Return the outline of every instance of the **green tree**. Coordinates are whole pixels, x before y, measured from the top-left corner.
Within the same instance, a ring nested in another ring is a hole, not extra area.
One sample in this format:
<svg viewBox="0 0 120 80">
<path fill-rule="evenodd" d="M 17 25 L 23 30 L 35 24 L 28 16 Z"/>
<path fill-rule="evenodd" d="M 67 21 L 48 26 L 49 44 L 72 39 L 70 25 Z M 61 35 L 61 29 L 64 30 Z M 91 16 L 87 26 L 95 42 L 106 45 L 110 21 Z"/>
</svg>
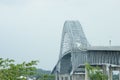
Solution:
<svg viewBox="0 0 120 80">
<path fill-rule="evenodd" d="M 15 64 L 15 61 L 12 59 L 6 59 L 0 58 L 0 80 L 26 80 L 26 78 L 31 76 L 35 74 L 36 72 L 35 73 L 36 69 L 35 64 L 36 66 L 38 61 L 33 61 L 27 62 L 29 63 L 24 62 L 20 64 Z M 21 77 L 22 76 L 24 77 Z"/>
<path fill-rule="evenodd" d="M 90 80 L 108 80 L 108 79 L 107 75 L 102 72 L 99 67 L 93 67 L 88 64 L 85 65 L 85 66 L 87 70 L 88 74 Z"/>
<path fill-rule="evenodd" d="M 37 80 L 55 80 L 55 76 L 54 75 L 46 74 L 42 74 L 42 76 L 41 74 Z"/>
</svg>

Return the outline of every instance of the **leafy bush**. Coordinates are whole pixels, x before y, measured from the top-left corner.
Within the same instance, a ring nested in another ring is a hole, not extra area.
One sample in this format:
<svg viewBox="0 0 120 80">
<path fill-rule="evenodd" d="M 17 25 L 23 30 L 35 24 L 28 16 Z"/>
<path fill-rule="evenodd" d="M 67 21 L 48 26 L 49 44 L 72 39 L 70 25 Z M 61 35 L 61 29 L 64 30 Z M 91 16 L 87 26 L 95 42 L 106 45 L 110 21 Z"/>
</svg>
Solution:
<svg viewBox="0 0 120 80">
<path fill-rule="evenodd" d="M 93 67 L 88 64 L 85 65 L 85 66 L 87 70 L 88 74 L 90 80 L 108 80 L 108 79 L 107 75 L 102 72 L 99 67 Z"/>
<path fill-rule="evenodd" d="M 35 74 L 36 67 L 34 66 L 35 64 L 36 66 L 38 61 L 34 61 L 28 62 L 29 63 L 24 62 L 20 64 L 15 64 L 15 61 L 12 59 L 6 59 L 0 58 L 0 80 L 26 80 L 26 78 L 31 76 Z"/>
</svg>

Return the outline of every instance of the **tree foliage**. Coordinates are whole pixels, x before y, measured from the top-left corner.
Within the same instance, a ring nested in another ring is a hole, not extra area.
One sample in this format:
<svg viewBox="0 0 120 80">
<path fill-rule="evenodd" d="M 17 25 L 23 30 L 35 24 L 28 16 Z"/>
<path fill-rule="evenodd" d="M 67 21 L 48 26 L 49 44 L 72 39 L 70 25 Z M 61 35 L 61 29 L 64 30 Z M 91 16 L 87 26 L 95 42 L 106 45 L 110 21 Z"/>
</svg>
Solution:
<svg viewBox="0 0 120 80">
<path fill-rule="evenodd" d="M 20 64 L 15 64 L 15 61 L 12 59 L 6 59 L 0 58 L 0 80 L 26 80 L 26 78 L 35 74 L 36 67 L 33 65 L 37 65 L 37 62 L 39 61 L 35 61 L 27 62 L 29 63 L 24 62 Z"/>
<path fill-rule="evenodd" d="M 55 80 L 55 76 L 53 75 L 47 74 L 43 74 L 42 76 L 41 74 L 37 80 Z"/>
<path fill-rule="evenodd" d="M 99 67 L 93 67 L 88 64 L 85 65 L 87 66 L 85 66 L 87 70 L 88 74 L 90 80 L 108 80 L 108 79 L 107 75 L 102 72 L 104 71 L 101 71 Z"/>
</svg>

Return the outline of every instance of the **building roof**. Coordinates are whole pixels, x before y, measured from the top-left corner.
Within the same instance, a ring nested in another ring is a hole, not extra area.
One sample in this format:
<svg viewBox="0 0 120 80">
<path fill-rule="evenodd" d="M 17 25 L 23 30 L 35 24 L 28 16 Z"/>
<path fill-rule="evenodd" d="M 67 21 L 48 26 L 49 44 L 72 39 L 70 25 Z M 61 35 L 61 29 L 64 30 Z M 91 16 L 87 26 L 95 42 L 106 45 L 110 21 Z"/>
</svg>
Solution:
<svg viewBox="0 0 120 80">
<path fill-rule="evenodd" d="M 90 51 L 120 51 L 120 46 L 90 46 L 92 47 L 87 47 L 87 50 Z"/>
</svg>

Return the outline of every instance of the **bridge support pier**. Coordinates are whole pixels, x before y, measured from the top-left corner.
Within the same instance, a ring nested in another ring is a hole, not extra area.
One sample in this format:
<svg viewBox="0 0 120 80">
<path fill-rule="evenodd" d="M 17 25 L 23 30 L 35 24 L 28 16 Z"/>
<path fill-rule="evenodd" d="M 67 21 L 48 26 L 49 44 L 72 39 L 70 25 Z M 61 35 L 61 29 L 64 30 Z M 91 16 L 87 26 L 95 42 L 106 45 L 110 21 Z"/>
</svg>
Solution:
<svg viewBox="0 0 120 80">
<path fill-rule="evenodd" d="M 111 71 L 113 71 L 111 67 L 109 67 L 109 73 L 108 80 L 112 80 L 113 79 L 112 75 L 113 77 L 113 72 Z"/>
<path fill-rule="evenodd" d="M 107 75 L 108 76 L 108 80 L 112 80 L 112 74 L 113 76 L 112 71 L 113 71 L 111 67 L 112 66 L 110 66 L 106 64 L 104 65 L 102 65 L 102 67 L 103 73 Z"/>
<path fill-rule="evenodd" d="M 107 76 L 108 74 L 108 80 L 113 80 L 113 75 L 114 75 L 113 71 L 119 71 L 119 76 L 118 74 L 119 80 L 120 80 L 120 66 L 118 65 L 114 65 L 110 64 L 112 65 L 108 64 L 104 64 L 106 65 L 103 65 L 102 69 L 103 67 L 103 74 L 104 72 Z"/>
<path fill-rule="evenodd" d="M 88 72 L 85 66 L 85 80 L 88 80 Z"/>
<path fill-rule="evenodd" d="M 116 69 L 116 67 L 111 67 L 111 65 L 103 64 L 104 65 L 99 65 L 95 64 L 97 65 L 93 65 L 91 66 L 96 66 L 100 67 L 100 68 L 103 72 L 105 74 L 108 76 L 108 80 L 113 80 L 113 70 L 115 69 L 120 71 L 120 67 Z M 85 80 L 89 80 L 88 72 L 85 66 Z M 120 72 L 119 74 L 119 80 L 120 78 Z"/>
</svg>

